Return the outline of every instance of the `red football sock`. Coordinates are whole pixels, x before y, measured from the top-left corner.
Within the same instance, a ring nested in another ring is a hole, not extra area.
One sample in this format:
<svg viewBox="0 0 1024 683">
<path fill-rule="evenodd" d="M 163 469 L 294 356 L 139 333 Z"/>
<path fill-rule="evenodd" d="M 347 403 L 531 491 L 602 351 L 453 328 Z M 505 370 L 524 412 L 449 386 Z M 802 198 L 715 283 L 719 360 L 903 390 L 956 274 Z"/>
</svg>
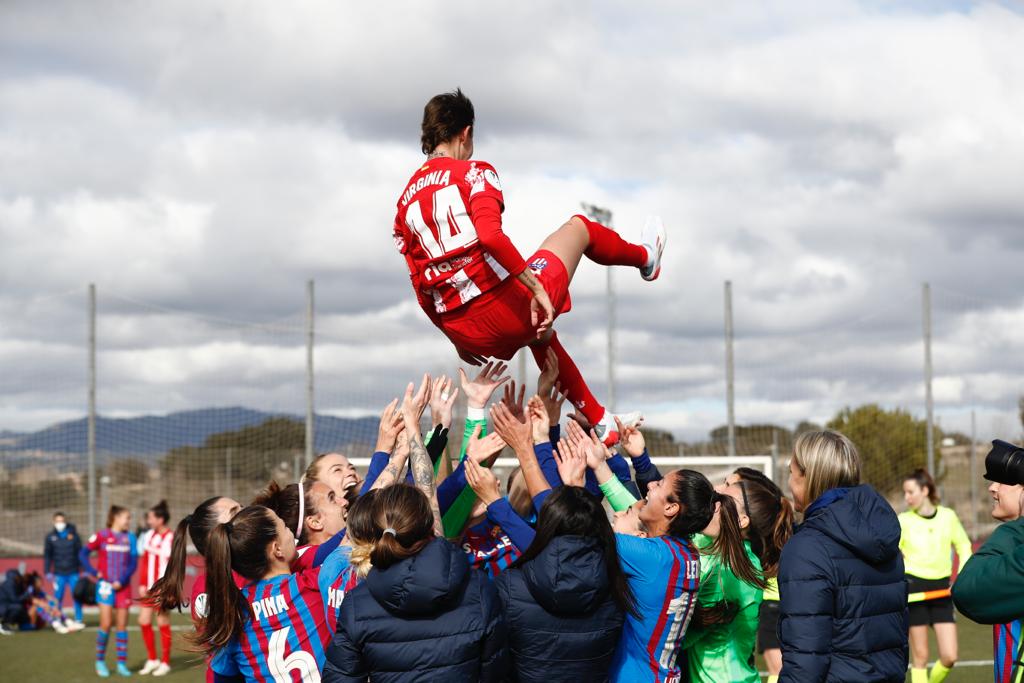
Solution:
<svg viewBox="0 0 1024 683">
<path fill-rule="evenodd" d="M 568 399 L 587 419 L 592 425 L 596 425 L 604 416 L 605 408 L 590 391 L 579 370 L 558 339 L 557 334 L 553 334 L 548 345 L 531 345 L 530 348 L 539 367 L 542 368 L 546 360 L 546 353 L 548 346 L 554 350 L 558 359 L 559 367 L 559 374 L 557 380 L 561 385 L 562 391 L 568 394 Z"/>
<path fill-rule="evenodd" d="M 586 226 L 589 234 L 589 244 L 583 254 L 589 259 L 599 264 L 610 266 L 614 265 L 629 266 L 640 268 L 646 265 L 648 257 L 647 249 L 641 245 L 633 244 L 625 240 L 613 230 L 581 215 L 574 216 L 581 219 Z"/>
<path fill-rule="evenodd" d="M 147 652 L 147 659 L 152 660 L 158 659 L 155 647 L 155 639 L 152 624 L 140 624 L 140 628 L 142 636 Z"/>
<path fill-rule="evenodd" d="M 169 665 L 170 661 L 170 655 L 172 639 L 171 624 L 163 624 L 159 626 L 162 652 L 162 661 Z"/>
</svg>

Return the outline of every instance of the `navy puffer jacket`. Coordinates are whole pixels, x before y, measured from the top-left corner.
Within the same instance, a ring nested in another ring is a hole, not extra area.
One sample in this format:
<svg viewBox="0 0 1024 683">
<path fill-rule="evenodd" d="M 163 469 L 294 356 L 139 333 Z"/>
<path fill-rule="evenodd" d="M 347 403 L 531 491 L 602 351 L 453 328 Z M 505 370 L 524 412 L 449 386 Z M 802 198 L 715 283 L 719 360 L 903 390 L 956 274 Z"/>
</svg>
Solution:
<svg viewBox="0 0 1024 683">
<path fill-rule="evenodd" d="M 327 651 L 322 680 L 326 683 L 345 683 L 372 680 L 376 682 L 499 681 L 506 674 L 506 628 L 494 586 L 482 572 L 470 570 L 463 551 L 438 537 L 416 554 L 383 570 L 371 569 L 364 582 L 347 594 L 342 605 L 334 638 Z"/>
<path fill-rule="evenodd" d="M 495 580 L 508 624 L 511 665 L 508 680 L 520 682 L 578 680 L 596 683 L 608 680 L 610 664 L 621 633 L 624 617 L 612 598 L 603 554 L 596 539 L 577 536 L 561 536 L 555 538 L 534 558 L 521 567 L 508 570 Z"/>
<path fill-rule="evenodd" d="M 898 547 L 901 531 L 897 516 L 887 501 L 868 485 L 827 491 L 806 510 L 804 522 L 783 549 L 778 579 L 781 598 L 778 630 L 784 659 L 779 683 L 848 682 L 904 682 L 908 659 L 907 587 L 904 578 L 904 563 Z"/>
</svg>

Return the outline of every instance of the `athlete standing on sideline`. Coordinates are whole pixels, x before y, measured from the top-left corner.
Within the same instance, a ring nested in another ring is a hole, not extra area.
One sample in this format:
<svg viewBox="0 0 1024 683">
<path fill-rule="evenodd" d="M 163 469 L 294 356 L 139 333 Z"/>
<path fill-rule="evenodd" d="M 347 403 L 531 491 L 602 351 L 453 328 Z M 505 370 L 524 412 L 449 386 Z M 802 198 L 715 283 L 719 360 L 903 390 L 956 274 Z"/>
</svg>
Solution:
<svg viewBox="0 0 1024 683">
<path fill-rule="evenodd" d="M 164 676 L 170 672 L 170 652 L 172 638 L 168 613 L 156 607 L 146 599 L 155 582 L 164 575 L 170 558 L 174 532 L 168 525 L 170 516 L 166 501 L 162 499 L 158 504 L 147 510 L 146 523 L 149 528 L 142 536 L 139 543 L 141 558 L 141 568 L 139 594 L 141 599 L 138 623 L 147 652 L 147 661 L 139 674 L 144 675 Z M 152 623 L 154 611 L 160 632 L 161 647 L 163 654 L 162 659 L 158 659 Z"/>
<path fill-rule="evenodd" d="M 970 541 L 954 510 L 939 505 L 939 496 L 931 475 L 925 469 L 917 469 L 903 480 L 904 497 L 909 509 L 898 516 L 901 528 L 900 548 L 903 554 L 909 595 L 909 638 L 911 653 L 911 683 L 942 683 L 958 658 L 958 643 L 950 587 L 953 566 L 951 548 L 955 548 L 960 568 L 972 554 Z M 929 676 L 927 670 L 929 652 L 927 631 L 930 625 L 935 629 L 939 657 Z"/>
<path fill-rule="evenodd" d="M 568 288 L 582 256 L 600 264 L 637 267 L 646 281 L 658 278 L 666 236 L 659 220 L 647 221 L 640 244 L 627 243 L 613 230 L 577 214 L 547 238 L 527 263 L 502 229 L 501 219 L 504 203 L 499 177 L 491 164 L 473 159 L 474 105 L 460 90 L 434 96 L 425 106 L 421 129 L 421 146 L 428 159 L 413 174 L 398 201 L 394 230 L 395 247 L 405 256 L 417 301 L 434 324 L 446 334 L 465 362 L 480 366 L 488 356 L 509 360 L 521 347 L 529 345 L 539 367 L 543 367 L 548 347 L 558 355 L 560 383 L 572 402 L 594 427 L 607 445 L 618 440 L 614 416 L 596 400 L 552 328 L 554 318 L 572 308 Z M 634 423 L 639 415 L 623 416 L 623 423 Z"/>
<path fill-rule="evenodd" d="M 137 538 L 128 531 L 130 520 L 130 510 L 113 504 L 108 511 L 107 527 L 93 535 L 80 553 L 80 562 L 87 572 L 99 578 L 96 590 L 96 598 L 100 611 L 100 623 L 97 635 L 95 670 L 100 677 L 109 677 L 110 673 L 105 661 L 105 656 L 110 631 L 116 613 L 116 627 L 117 673 L 122 676 L 132 676 L 126 665 L 128 640 L 127 626 L 128 610 L 131 603 L 130 581 L 137 565 Z M 95 568 L 89 563 L 89 556 L 94 550 L 97 554 L 97 564 Z"/>
</svg>

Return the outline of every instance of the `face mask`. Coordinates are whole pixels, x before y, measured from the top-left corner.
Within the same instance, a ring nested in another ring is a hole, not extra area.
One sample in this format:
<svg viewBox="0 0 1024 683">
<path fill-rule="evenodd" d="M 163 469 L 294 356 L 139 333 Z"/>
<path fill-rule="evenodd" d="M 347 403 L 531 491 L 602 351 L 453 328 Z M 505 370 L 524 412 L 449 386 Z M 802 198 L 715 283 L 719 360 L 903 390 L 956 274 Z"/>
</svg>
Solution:
<svg viewBox="0 0 1024 683">
<path fill-rule="evenodd" d="M 62 532 L 66 529 L 67 525 L 67 524 L 63 522 L 59 522 L 54 524 L 54 526 L 58 533 Z"/>
</svg>

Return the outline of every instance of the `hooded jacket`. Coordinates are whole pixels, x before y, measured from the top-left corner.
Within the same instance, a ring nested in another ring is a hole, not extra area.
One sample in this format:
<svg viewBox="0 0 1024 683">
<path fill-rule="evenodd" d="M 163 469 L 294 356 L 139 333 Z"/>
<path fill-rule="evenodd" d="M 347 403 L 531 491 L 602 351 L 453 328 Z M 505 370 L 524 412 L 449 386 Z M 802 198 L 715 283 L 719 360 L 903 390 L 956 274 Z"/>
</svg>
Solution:
<svg viewBox="0 0 1024 683">
<path fill-rule="evenodd" d="M 596 539 L 578 536 L 560 536 L 554 538 L 538 555 L 522 566 L 499 575 L 495 582 L 508 626 L 511 663 L 508 681 L 545 682 L 577 679 L 591 683 L 607 682 L 612 658 L 621 633 L 624 617 L 612 597 L 603 553 Z"/>
<path fill-rule="evenodd" d="M 437 537 L 416 554 L 383 570 L 373 567 L 363 583 L 346 595 L 342 605 L 334 638 L 327 651 L 322 680 L 326 683 L 346 683 L 369 680 L 372 675 L 373 682 L 498 681 L 505 675 L 506 653 L 506 629 L 494 586 L 482 572 L 470 570 L 462 550 Z"/>
<path fill-rule="evenodd" d="M 58 532 L 55 528 L 51 528 L 46 537 L 44 545 L 44 570 L 46 574 L 66 575 L 78 573 L 80 568 L 79 556 L 82 545 L 82 541 L 78 534 L 76 527 L 69 522 L 63 532 Z"/>
<path fill-rule="evenodd" d="M 805 520 L 782 550 L 779 575 L 780 611 L 778 631 L 783 651 L 783 666 L 779 683 L 845 682 L 856 681 L 861 683 L 905 681 L 908 658 L 908 626 L 907 595 L 903 560 L 899 551 L 900 525 L 891 505 L 868 485 L 827 491 L 805 511 Z"/>
</svg>

